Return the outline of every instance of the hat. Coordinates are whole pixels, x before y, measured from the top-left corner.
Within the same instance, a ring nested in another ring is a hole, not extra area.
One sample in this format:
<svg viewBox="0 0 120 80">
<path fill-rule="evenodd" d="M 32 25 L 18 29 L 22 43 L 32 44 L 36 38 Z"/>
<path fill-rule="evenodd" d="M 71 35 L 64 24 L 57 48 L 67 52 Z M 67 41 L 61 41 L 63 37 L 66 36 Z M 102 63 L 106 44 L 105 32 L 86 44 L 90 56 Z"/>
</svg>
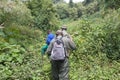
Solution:
<svg viewBox="0 0 120 80">
<path fill-rule="evenodd" d="M 68 26 L 64 25 L 60 28 L 62 28 L 66 29 L 67 27 Z"/>
<path fill-rule="evenodd" d="M 56 33 L 56 35 L 62 35 L 62 31 L 61 30 L 57 30 Z"/>
<path fill-rule="evenodd" d="M 64 25 L 60 28 L 63 30 L 67 30 L 67 26 L 65 25 Z"/>
</svg>

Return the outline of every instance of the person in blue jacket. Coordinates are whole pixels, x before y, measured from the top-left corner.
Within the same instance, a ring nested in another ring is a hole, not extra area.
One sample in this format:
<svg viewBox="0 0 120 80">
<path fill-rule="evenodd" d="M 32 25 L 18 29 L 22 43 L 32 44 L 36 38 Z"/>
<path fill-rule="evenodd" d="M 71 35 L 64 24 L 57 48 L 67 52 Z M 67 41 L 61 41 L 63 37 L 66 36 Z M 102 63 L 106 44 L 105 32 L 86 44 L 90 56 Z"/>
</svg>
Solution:
<svg viewBox="0 0 120 80">
<path fill-rule="evenodd" d="M 48 34 L 46 40 L 46 44 L 49 45 L 51 41 L 54 37 L 54 34 L 49 30 L 48 29 L 47 34 Z"/>
<path fill-rule="evenodd" d="M 49 29 L 47 32 L 46 45 L 43 45 L 41 49 L 41 54 L 44 55 L 51 41 L 54 37 L 55 36 Z"/>
</svg>

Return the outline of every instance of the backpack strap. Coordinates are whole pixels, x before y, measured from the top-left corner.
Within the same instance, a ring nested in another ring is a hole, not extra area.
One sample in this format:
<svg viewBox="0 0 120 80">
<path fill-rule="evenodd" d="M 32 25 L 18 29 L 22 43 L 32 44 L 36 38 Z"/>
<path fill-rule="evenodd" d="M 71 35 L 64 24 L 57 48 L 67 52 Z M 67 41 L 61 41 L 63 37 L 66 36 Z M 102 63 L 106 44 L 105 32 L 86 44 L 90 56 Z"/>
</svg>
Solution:
<svg viewBox="0 0 120 80">
<path fill-rule="evenodd" d="M 60 38 L 60 39 L 62 42 L 64 49 L 65 54 L 65 58 L 67 57 L 66 53 L 67 55 L 66 50 L 64 43 L 62 39 L 63 37 Z"/>
</svg>

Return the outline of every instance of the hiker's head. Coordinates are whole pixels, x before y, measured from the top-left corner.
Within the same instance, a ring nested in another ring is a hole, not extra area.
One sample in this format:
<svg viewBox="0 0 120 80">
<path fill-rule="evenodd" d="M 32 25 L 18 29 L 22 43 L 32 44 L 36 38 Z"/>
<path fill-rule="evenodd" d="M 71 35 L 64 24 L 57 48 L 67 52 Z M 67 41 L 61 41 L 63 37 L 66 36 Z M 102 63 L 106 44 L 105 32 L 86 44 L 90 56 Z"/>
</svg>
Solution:
<svg viewBox="0 0 120 80">
<path fill-rule="evenodd" d="M 50 29 L 49 31 L 48 29 L 47 34 L 51 33 Z"/>
<path fill-rule="evenodd" d="M 60 36 L 59 35 L 63 36 L 63 34 L 61 30 L 57 30 L 56 32 L 56 36 Z"/>
<path fill-rule="evenodd" d="M 63 30 L 67 30 L 67 26 L 65 25 L 64 25 L 60 28 Z"/>
</svg>

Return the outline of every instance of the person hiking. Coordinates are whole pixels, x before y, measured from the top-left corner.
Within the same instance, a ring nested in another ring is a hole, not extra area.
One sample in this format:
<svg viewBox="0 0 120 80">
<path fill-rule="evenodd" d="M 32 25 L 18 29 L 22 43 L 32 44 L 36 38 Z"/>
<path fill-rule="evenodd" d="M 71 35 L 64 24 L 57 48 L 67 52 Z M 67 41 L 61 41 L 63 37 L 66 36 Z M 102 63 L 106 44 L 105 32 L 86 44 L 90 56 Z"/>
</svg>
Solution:
<svg viewBox="0 0 120 80">
<path fill-rule="evenodd" d="M 49 30 L 48 29 L 47 34 L 48 34 L 46 40 L 46 44 L 49 45 L 51 41 L 54 37 L 54 34 Z"/>
<path fill-rule="evenodd" d="M 67 26 L 65 25 L 64 24 L 61 28 L 62 32 L 64 37 L 70 38 L 72 41 L 72 36 L 71 38 L 70 34 L 67 33 Z"/>
<path fill-rule="evenodd" d="M 68 74 L 69 70 L 69 64 L 68 60 L 69 56 L 68 50 L 72 49 L 72 50 L 76 49 L 75 43 L 68 38 L 67 37 L 63 37 L 62 31 L 60 30 L 59 29 L 56 33 L 56 37 L 53 39 L 48 47 L 46 53 L 47 51 L 47 53 L 50 57 L 52 76 L 52 80 L 69 80 Z M 64 47 L 61 47 L 62 46 Z M 62 51 L 59 51 L 60 50 Z"/>
<path fill-rule="evenodd" d="M 49 44 L 50 44 L 51 40 L 56 36 L 49 30 L 47 31 L 46 44 L 47 45 L 42 46 L 41 51 L 42 55 L 44 55 L 47 49 Z"/>
</svg>

